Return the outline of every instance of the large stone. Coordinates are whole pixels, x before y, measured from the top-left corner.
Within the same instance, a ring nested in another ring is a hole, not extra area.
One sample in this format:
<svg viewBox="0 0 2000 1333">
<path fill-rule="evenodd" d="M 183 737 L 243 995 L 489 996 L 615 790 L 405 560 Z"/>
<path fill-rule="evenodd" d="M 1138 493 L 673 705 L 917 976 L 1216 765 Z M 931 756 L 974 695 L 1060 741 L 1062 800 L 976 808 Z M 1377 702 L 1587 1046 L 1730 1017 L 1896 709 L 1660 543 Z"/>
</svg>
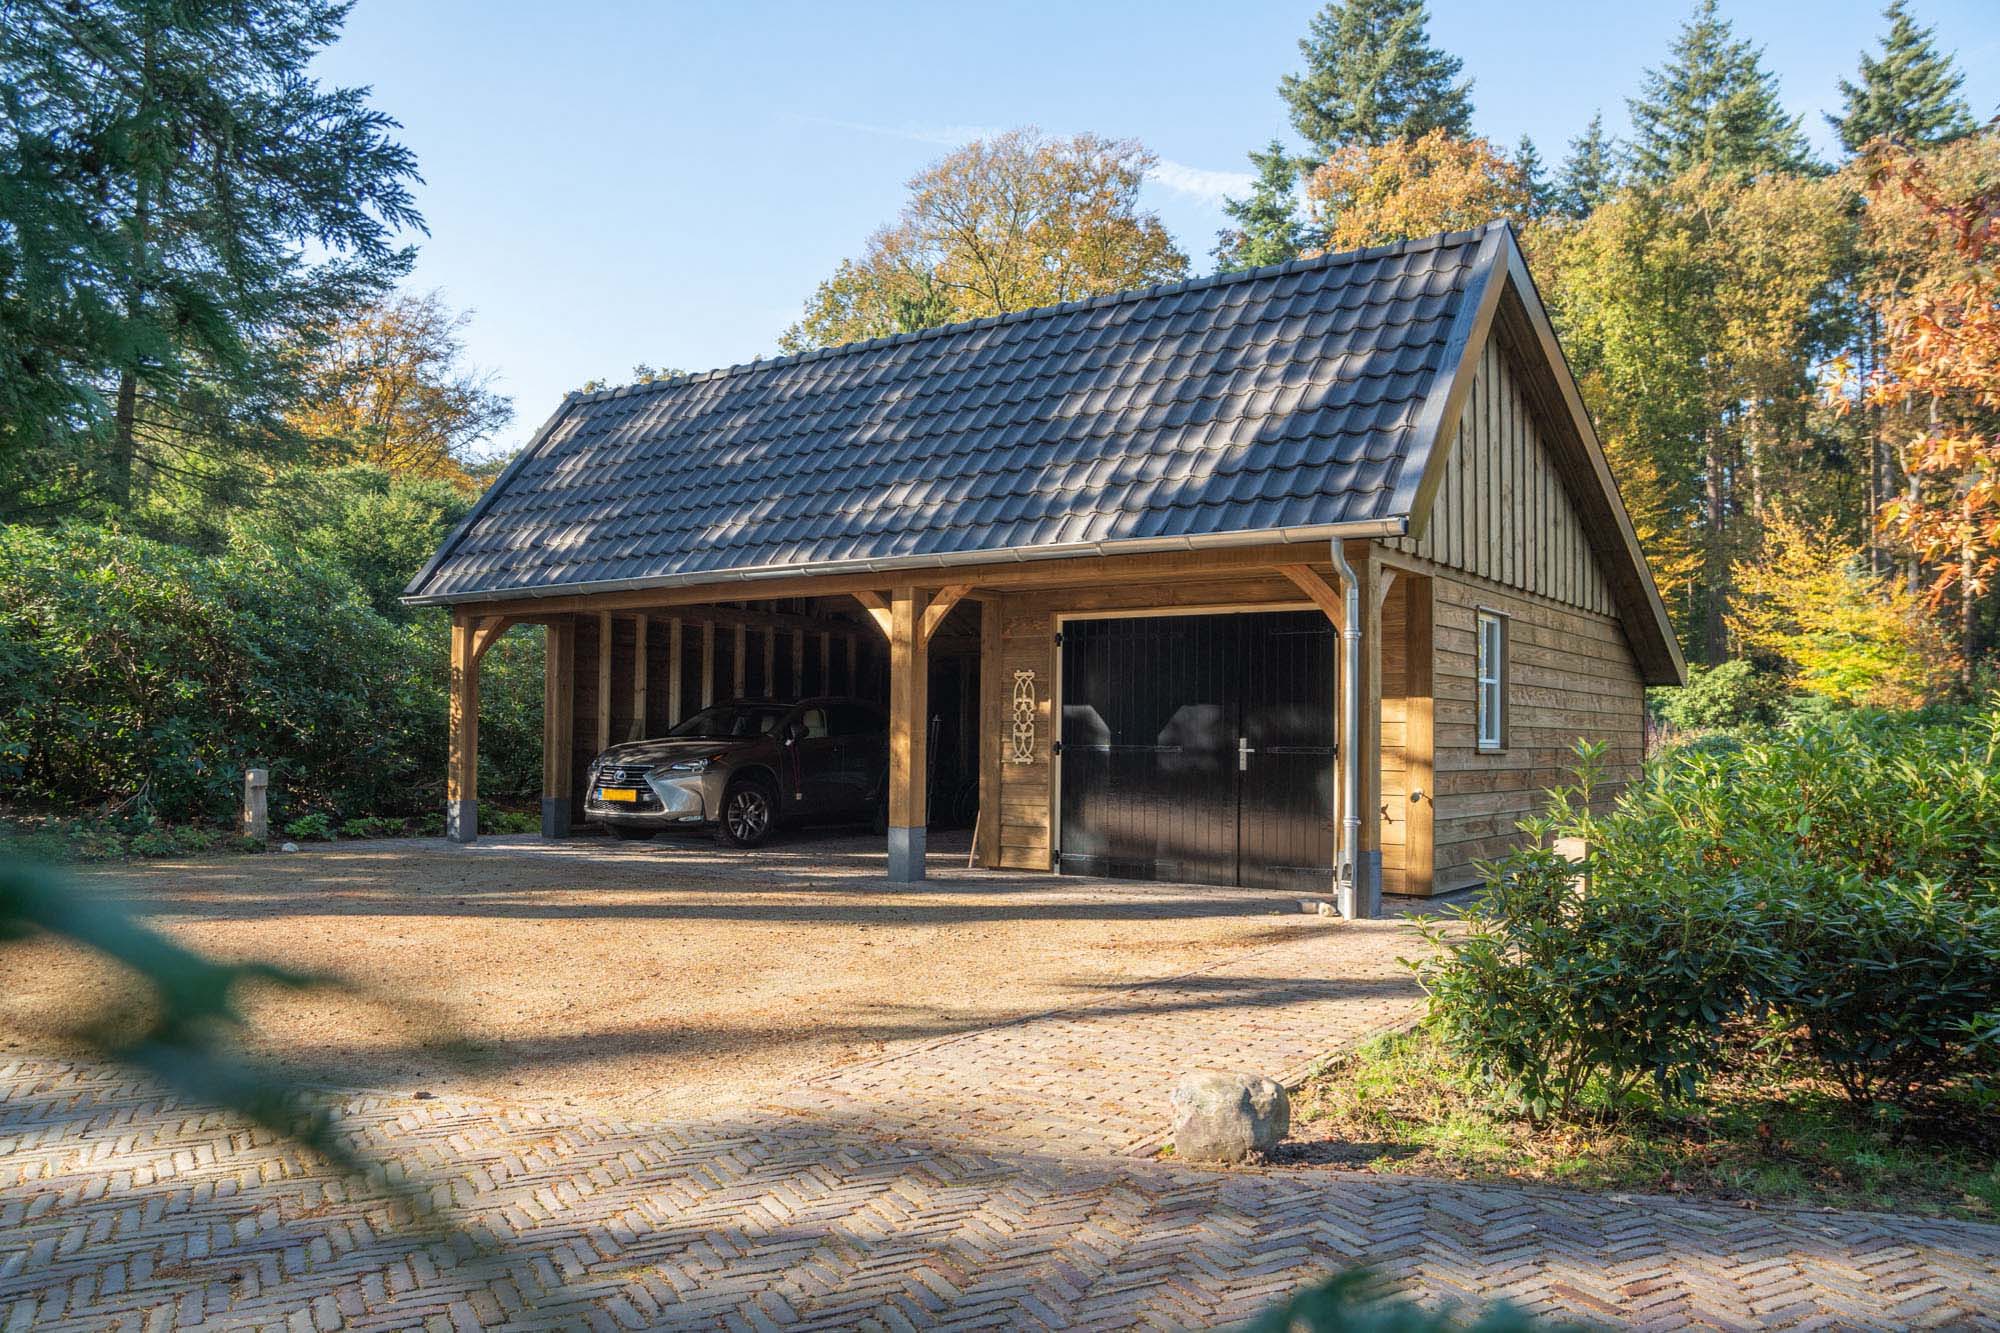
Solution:
<svg viewBox="0 0 2000 1333">
<path fill-rule="evenodd" d="M 1206 1070 L 1184 1074 L 1172 1093 L 1174 1151 L 1177 1158 L 1193 1161 L 1242 1162 L 1269 1151 L 1289 1133 L 1289 1102 L 1285 1089 L 1272 1079 L 1253 1074 Z"/>
</svg>

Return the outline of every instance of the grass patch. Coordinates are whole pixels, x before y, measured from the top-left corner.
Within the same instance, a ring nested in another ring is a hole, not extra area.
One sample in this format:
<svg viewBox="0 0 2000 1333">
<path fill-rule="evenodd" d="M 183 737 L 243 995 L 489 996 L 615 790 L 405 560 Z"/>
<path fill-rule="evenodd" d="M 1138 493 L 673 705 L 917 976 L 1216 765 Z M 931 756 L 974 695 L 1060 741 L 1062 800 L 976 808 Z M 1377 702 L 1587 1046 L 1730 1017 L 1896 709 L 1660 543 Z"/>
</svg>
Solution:
<svg viewBox="0 0 2000 1333">
<path fill-rule="evenodd" d="M 1701 1108 L 1669 1112 L 1648 1097 L 1612 1115 L 1600 1108 L 1577 1123 L 1536 1125 L 1496 1104 L 1489 1090 L 1421 1029 L 1376 1039 L 1313 1077 L 1293 1099 L 1293 1141 L 1282 1149 L 1279 1161 L 1470 1180 L 1528 1182 L 1595 1190 L 1693 1194 L 1732 1200 L 1921 1213 L 1992 1221 L 2000 1217 L 2000 1101 L 1992 1089 L 1952 1088 L 1918 1112 L 1860 1116 L 1835 1087 L 1817 1081 L 1784 1054 L 1758 1051 L 1747 1039 L 1735 1044 L 1725 1069 L 1707 1085 Z"/>
</svg>

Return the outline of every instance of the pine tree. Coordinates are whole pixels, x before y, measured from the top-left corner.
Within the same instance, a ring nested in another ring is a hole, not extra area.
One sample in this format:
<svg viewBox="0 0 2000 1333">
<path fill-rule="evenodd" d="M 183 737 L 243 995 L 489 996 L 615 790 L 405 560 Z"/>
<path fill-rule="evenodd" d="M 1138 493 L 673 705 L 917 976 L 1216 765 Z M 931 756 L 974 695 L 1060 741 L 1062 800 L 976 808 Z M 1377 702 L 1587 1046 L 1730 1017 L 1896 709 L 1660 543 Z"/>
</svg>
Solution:
<svg viewBox="0 0 2000 1333">
<path fill-rule="evenodd" d="M 1681 27 L 1665 69 L 1646 71 L 1641 96 L 1628 102 L 1636 131 L 1631 160 L 1639 178 L 1658 183 L 1702 163 L 1729 172 L 1808 169 L 1812 166 L 1808 145 L 1800 129 L 1800 118 L 1788 115 L 1780 103 L 1776 78 L 1762 65 L 1761 51 L 1746 40 L 1736 39 L 1732 26 L 1718 15 L 1716 0 L 1702 0 L 1692 18 Z"/>
<path fill-rule="evenodd" d="M 1427 30 L 1428 16 L 1425 0 L 1330 0 L 1311 21 L 1308 36 L 1298 43 L 1306 61 L 1303 73 L 1283 77 L 1279 91 L 1290 107 L 1294 126 L 1321 159 L 1350 144 L 1380 145 L 1392 139 L 1417 137 L 1439 128 L 1458 138 L 1469 135 L 1471 122 L 1470 80 L 1458 80 L 1463 61 L 1432 47 Z"/>
<path fill-rule="evenodd" d="M 1519 169 L 1528 200 L 1527 216 L 1532 219 L 1544 216 L 1550 211 L 1553 200 L 1553 190 L 1547 178 L 1540 155 L 1530 136 L 1524 133 L 1518 140 L 1513 155 L 1513 163 Z"/>
<path fill-rule="evenodd" d="M 1848 153 L 1855 153 L 1876 137 L 1891 136 L 1911 146 L 1949 141 L 1971 132 L 1975 125 L 1968 106 L 1959 92 L 1964 78 L 1950 56 L 1935 49 L 1933 29 L 1919 25 L 1910 17 L 1903 0 L 1893 0 L 1882 13 L 1889 23 L 1879 60 L 1863 52 L 1859 59 L 1860 84 L 1844 79 L 1839 84 L 1844 103 L 1843 115 L 1826 117 Z"/>
<path fill-rule="evenodd" d="M 1620 181 L 1615 146 L 1604 132 L 1601 112 L 1595 112 L 1583 135 L 1572 140 L 1560 175 L 1551 192 L 1553 210 L 1568 217 L 1580 219 L 1586 217 L 1614 193 Z"/>
<path fill-rule="evenodd" d="M 1299 211 L 1296 194 L 1301 167 L 1275 136 L 1263 152 L 1253 151 L 1249 158 L 1257 170 L 1250 194 L 1245 199 L 1226 198 L 1223 208 L 1235 226 L 1219 232 L 1214 253 L 1218 272 L 1229 272 L 1284 262 L 1299 255 L 1306 242 L 1306 224 Z"/>
<path fill-rule="evenodd" d="M 113 507 L 129 506 L 140 469 L 184 467 L 190 447 L 216 451 L 280 439 L 290 337 L 381 294 L 412 260 L 395 233 L 422 225 L 408 188 L 417 178 L 413 155 L 391 137 L 396 123 L 366 103 L 365 90 L 323 87 L 310 76 L 314 56 L 336 38 L 350 4 L 342 0 L 106 0 L 86 5 L 23 0 L 0 23 L 0 82 L 7 126 L 0 147 L 0 343 L 27 344 L 35 389 L 18 393 L 42 414 L 1 424 L 0 447 L 46 447 L 59 437 L 83 442 L 92 455 L 77 462 L 77 481 Z"/>
</svg>

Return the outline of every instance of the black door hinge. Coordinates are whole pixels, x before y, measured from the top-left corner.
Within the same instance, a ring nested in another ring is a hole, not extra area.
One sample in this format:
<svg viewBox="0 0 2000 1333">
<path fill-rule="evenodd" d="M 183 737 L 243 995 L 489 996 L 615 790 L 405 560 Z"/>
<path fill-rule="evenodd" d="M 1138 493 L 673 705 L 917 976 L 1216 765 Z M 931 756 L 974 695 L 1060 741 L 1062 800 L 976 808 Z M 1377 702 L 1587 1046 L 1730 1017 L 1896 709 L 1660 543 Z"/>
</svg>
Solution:
<svg viewBox="0 0 2000 1333">
<path fill-rule="evenodd" d="M 1052 755 L 1058 757 L 1063 753 L 1063 743 L 1059 740 L 1052 743 Z"/>
<path fill-rule="evenodd" d="M 1054 642 L 1055 646 L 1059 647 L 1063 646 L 1064 640 L 1064 636 L 1061 632 L 1057 632 L 1054 636 Z"/>
</svg>

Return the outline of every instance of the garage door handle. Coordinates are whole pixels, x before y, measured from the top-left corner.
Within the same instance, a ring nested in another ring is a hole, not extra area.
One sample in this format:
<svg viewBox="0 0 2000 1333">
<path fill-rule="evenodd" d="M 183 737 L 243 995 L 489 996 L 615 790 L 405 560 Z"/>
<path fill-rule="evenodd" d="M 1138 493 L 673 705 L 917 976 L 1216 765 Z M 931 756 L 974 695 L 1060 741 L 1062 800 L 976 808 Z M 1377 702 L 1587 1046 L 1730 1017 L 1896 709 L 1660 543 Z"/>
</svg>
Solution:
<svg viewBox="0 0 2000 1333">
<path fill-rule="evenodd" d="M 1248 745 L 1247 738 L 1239 737 L 1238 747 L 1239 765 L 1239 771 L 1248 771 L 1248 756 L 1256 752 L 1255 748 Z"/>
</svg>

